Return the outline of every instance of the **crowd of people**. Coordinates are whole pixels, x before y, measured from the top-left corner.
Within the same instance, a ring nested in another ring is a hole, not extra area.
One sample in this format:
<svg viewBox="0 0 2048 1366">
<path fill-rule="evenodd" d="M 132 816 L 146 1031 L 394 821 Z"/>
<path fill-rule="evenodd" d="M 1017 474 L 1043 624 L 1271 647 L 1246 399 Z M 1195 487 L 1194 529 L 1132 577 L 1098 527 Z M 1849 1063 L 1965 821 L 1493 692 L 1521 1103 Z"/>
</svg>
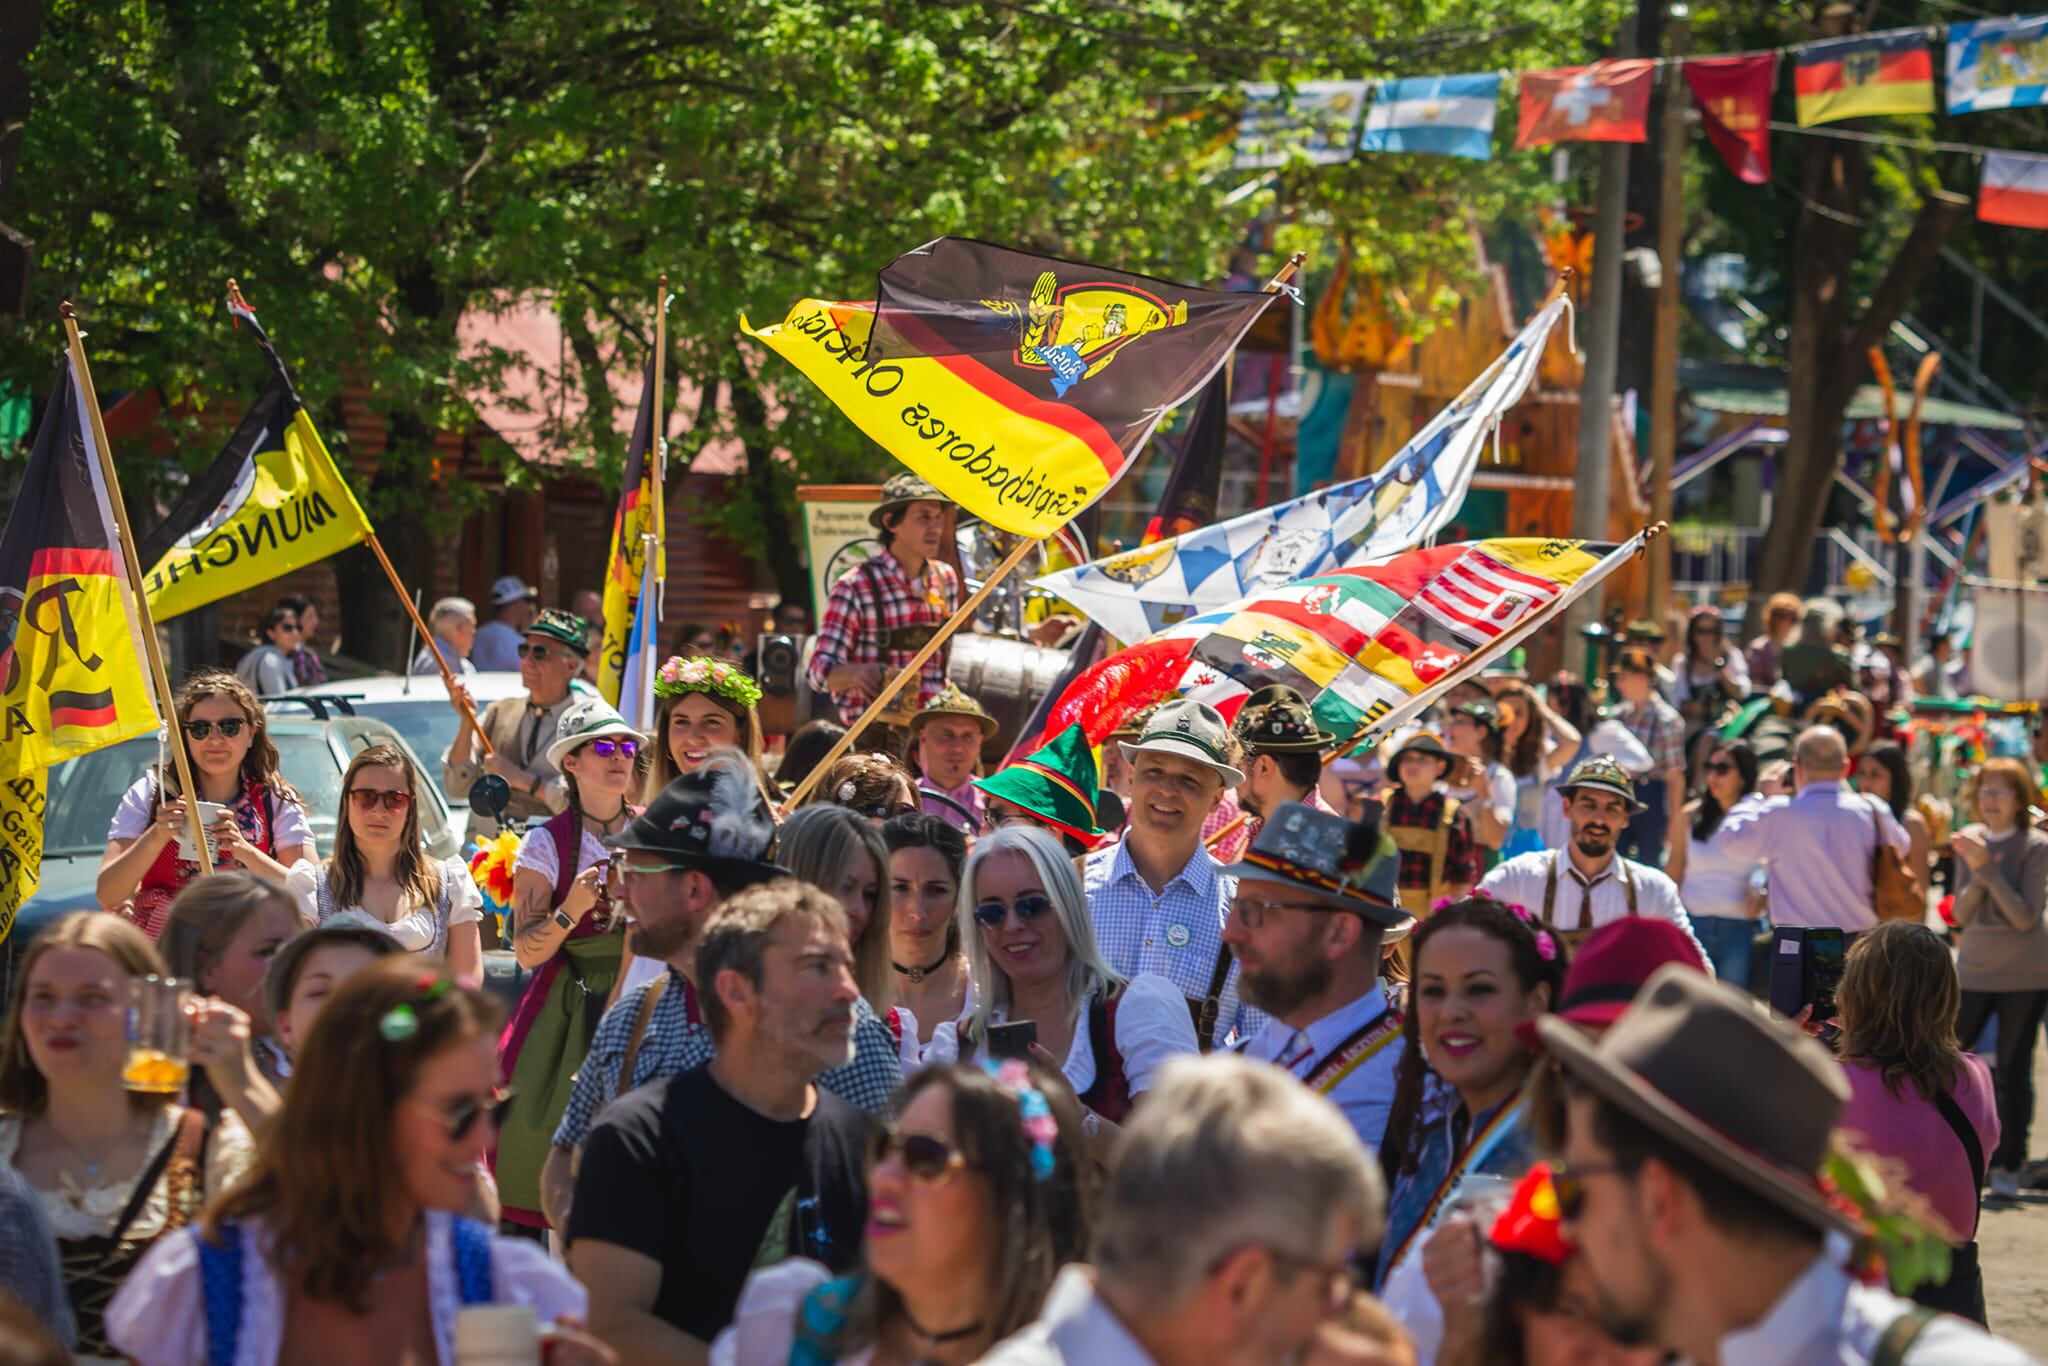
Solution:
<svg viewBox="0 0 2048 1366">
<path fill-rule="evenodd" d="M 1703 610 L 1671 653 L 1639 622 L 1596 680 L 1501 671 L 1456 686 L 1425 721 L 1345 757 L 1300 693 L 1268 687 L 1232 716 L 1177 698 L 1123 721 L 1097 748 L 1079 725 L 1002 762 L 988 711 L 936 672 L 840 759 L 762 733 L 759 684 L 709 632 L 660 667 L 646 731 L 579 686 L 593 626 L 504 579 L 483 625 L 467 601 L 436 604 L 431 630 L 449 660 L 519 671 L 524 689 L 465 725 L 432 774 L 391 745 L 352 756 L 329 851 L 278 766 L 262 709 L 306 624 L 303 603 L 249 672 L 188 678 L 175 707 L 197 794 L 152 771 L 111 812 L 97 911 L 63 917 L 20 952 L 0 1055 L 0 1303 L 16 1359 L 160 1363 L 480 1359 L 485 1308 L 529 1310 L 523 1359 L 561 1362 L 1221 1364 L 2029 1361 L 1990 1333 L 1974 1239 L 1981 1202 L 2027 1183 L 2034 1039 L 2048 1010 L 2048 852 L 2031 764 L 1989 760 L 1938 847 L 1888 720 L 1911 693 L 1960 685 L 1845 639 L 1829 604 L 1770 603 L 1767 632 L 1744 650 Z M 875 517 L 884 547 L 834 589 L 808 673 L 852 721 L 957 599 L 929 488 L 899 478 Z M 416 808 L 426 783 L 461 798 L 487 773 L 505 780 L 510 803 L 475 833 L 507 842 L 510 897 L 487 898 L 468 862 L 423 854 Z M 134 982 L 183 981 L 186 1085 L 141 1089 L 127 1020 Z M 205 802 L 214 874 L 181 851 L 188 800 Z M 488 950 L 517 960 L 516 995 L 485 991 Z M 1808 970 L 1778 997 L 1785 945 Z M 1937 874 L 1953 893 L 1946 920 L 1930 912 Z"/>
</svg>

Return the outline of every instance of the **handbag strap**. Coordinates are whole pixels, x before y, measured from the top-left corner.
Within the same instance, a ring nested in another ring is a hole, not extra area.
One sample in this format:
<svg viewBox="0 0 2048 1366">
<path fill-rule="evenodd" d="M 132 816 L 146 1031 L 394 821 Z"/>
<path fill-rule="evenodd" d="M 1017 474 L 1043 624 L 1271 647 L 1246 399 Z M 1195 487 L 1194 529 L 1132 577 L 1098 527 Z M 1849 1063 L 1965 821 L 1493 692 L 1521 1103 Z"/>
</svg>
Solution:
<svg viewBox="0 0 2048 1366">
<path fill-rule="evenodd" d="M 1972 1191 L 1981 1191 L 1987 1173 L 1986 1160 L 1977 1131 L 1948 1091 L 1938 1091 L 1933 1098 L 1935 1108 L 1962 1144 L 1973 1178 Z M 1981 1217 L 1981 1199 L 1976 1205 L 1970 1237 L 1974 1239 Z"/>
<path fill-rule="evenodd" d="M 1937 1311 L 1924 1306 L 1915 1306 L 1893 1320 L 1881 1336 L 1871 1359 L 1871 1366 L 1905 1366 L 1906 1355 L 1932 1320 L 1937 1316 Z"/>
</svg>

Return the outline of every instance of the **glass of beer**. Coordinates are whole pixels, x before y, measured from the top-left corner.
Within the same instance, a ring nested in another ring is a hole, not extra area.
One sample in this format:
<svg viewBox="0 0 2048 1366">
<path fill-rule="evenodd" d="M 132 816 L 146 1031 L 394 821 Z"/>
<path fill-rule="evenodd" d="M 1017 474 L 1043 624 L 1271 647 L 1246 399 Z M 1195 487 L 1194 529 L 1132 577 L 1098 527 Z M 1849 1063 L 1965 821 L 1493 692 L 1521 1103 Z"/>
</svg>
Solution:
<svg viewBox="0 0 2048 1366">
<path fill-rule="evenodd" d="M 130 979 L 127 1020 L 128 1050 L 122 1076 L 127 1090 L 152 1094 L 173 1095 L 183 1091 L 189 1076 L 189 1026 L 185 1009 L 189 994 L 186 984 L 174 978 L 146 975 Z"/>
</svg>

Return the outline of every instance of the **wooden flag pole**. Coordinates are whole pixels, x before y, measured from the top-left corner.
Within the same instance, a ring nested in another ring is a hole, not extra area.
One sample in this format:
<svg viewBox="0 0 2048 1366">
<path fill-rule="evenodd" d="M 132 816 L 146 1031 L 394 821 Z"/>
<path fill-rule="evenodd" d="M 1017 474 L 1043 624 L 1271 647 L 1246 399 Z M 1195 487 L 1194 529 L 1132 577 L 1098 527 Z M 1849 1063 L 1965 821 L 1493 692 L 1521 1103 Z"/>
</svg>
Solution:
<svg viewBox="0 0 2048 1366">
<path fill-rule="evenodd" d="M 451 699 L 458 696 L 458 679 L 442 654 L 439 645 L 373 530 L 365 539 L 435 661 Z M 479 721 L 472 702 L 462 706 L 459 711 L 473 730 L 484 757 L 493 757 L 494 750 Z M 254 311 L 233 277 L 227 280 L 227 291 L 232 302 L 253 315 Z M 411 661 L 406 660 L 405 667 L 410 671 Z"/>
<path fill-rule="evenodd" d="M 996 586 L 1021 562 L 1032 548 L 1044 545 L 1042 538 L 1022 537 L 1016 546 L 951 617 L 896 675 L 790 795 L 782 809 L 785 813 L 798 805 L 820 781 L 827 769 L 850 749 L 860 734 L 918 672 L 924 664 L 978 608 Z"/>
<path fill-rule="evenodd" d="M 157 696 L 181 790 L 185 800 L 188 835 L 201 875 L 211 874 L 215 869 L 199 812 L 199 799 L 161 648 L 149 609 L 133 537 L 72 303 L 63 301 L 60 310 L 80 395 L 86 409 L 107 498 L 116 520 L 131 609 L 135 611 L 145 656 Z"/>
</svg>

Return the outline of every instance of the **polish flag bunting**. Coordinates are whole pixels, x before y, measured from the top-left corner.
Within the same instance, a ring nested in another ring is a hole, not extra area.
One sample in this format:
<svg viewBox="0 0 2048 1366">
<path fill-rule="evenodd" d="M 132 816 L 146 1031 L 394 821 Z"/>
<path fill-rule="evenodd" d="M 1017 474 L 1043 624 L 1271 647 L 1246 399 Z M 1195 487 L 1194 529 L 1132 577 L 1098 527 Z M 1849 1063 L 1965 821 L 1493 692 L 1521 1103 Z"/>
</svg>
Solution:
<svg viewBox="0 0 2048 1366">
<path fill-rule="evenodd" d="M 2048 156 L 1995 152 L 1985 154 L 1977 215 L 1981 221 L 2017 227 L 2048 228 Z"/>
</svg>

